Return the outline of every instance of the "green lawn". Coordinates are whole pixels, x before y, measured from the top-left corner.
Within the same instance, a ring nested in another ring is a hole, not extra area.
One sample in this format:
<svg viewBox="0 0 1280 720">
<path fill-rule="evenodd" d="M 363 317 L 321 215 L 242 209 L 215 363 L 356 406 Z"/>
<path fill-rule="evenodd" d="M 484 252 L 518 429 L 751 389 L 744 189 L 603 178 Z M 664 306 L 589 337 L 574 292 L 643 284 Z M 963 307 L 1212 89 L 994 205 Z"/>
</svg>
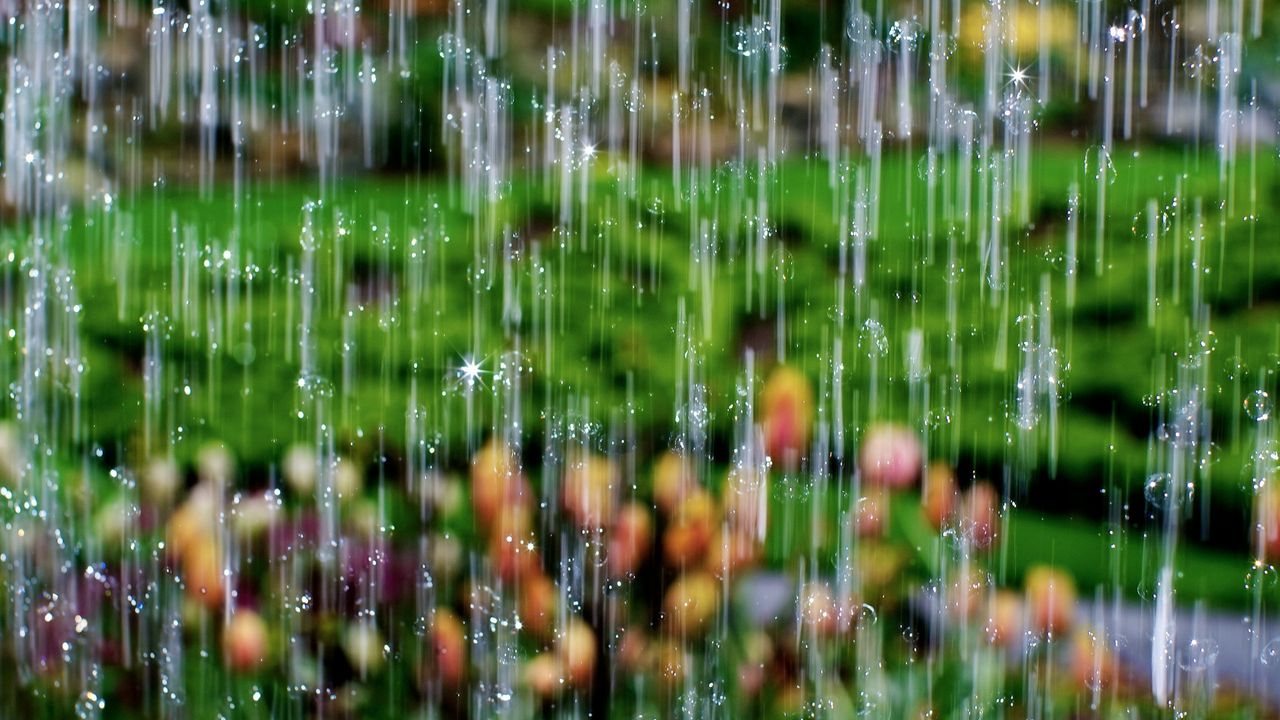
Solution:
<svg viewBox="0 0 1280 720">
<path fill-rule="evenodd" d="M 867 283 L 860 293 L 846 285 L 842 344 L 846 422 L 857 428 L 874 417 L 909 419 L 928 434 L 933 455 L 955 461 L 968 473 L 996 478 L 1011 465 L 1029 503 L 1105 518 L 1108 499 L 1078 490 L 1110 486 L 1135 503 L 1150 465 L 1148 437 L 1159 419 L 1155 399 L 1173 380 L 1174 359 L 1201 342 L 1208 344 L 1215 444 L 1203 480 L 1212 483 L 1211 536 L 1227 545 L 1244 546 L 1232 526 L 1247 515 L 1253 430 L 1239 404 L 1280 349 L 1280 308 L 1269 301 L 1280 287 L 1280 253 L 1263 252 L 1276 227 L 1245 221 L 1248 159 L 1237 168 L 1234 206 L 1219 212 L 1217 164 L 1168 147 L 1118 152 L 1112 159 L 1103 244 L 1106 272 L 1096 273 L 1094 150 L 1049 143 L 1034 154 L 1029 206 L 1032 226 L 1007 228 L 1006 283 L 994 288 L 984 276 L 979 241 L 937 213 L 937 237 L 926 237 L 925 189 L 918 156 L 886 155 L 882 170 L 879 231 L 867 244 Z M 447 464 L 457 466 L 466 443 L 465 400 L 451 374 L 469 354 L 493 372 L 504 352 L 519 348 L 532 370 L 521 377 L 527 428 L 539 427 L 544 409 L 584 408 L 603 426 L 629 418 L 641 448 L 662 448 L 670 437 L 679 378 L 693 366 L 709 394 L 712 441 L 722 449 L 731 436 L 730 404 L 746 346 L 757 349 L 757 368 L 768 368 L 778 345 L 816 381 L 831 377 L 838 289 L 838 209 L 848 201 L 831 197 L 824 161 L 791 162 L 766 192 L 774 212 L 772 250 L 759 273 L 748 272 L 747 243 L 754 232 L 741 204 L 756 196 L 753 179 L 724 169 L 716 178 L 719 201 L 678 208 L 668 174 L 644 172 L 630 198 L 601 159 L 584 236 L 564 246 L 556 231 L 556 204 L 518 177 L 484 218 L 441 209 L 456 190 L 436 180 L 344 179 L 316 211 L 316 371 L 336 392 L 336 424 L 347 441 L 381 436 L 392 449 L 402 446 L 411 390 Z M 98 211 L 69 223 L 85 362 L 82 409 L 90 437 L 127 456 L 136 451 L 143 420 L 144 318 L 158 319 L 165 396 L 154 419 L 184 457 L 207 437 L 228 441 L 248 467 L 266 467 L 306 426 L 280 404 L 297 377 L 301 208 L 318 188 L 291 182 L 250 184 L 240 208 L 222 185 L 208 200 L 188 191 L 160 190 L 129 199 L 130 213 Z M 1022 314 L 1049 321 L 1059 367 L 1056 443 L 1049 442 L 1047 401 L 1037 403 L 1034 431 L 1019 434 L 1014 421 Z M 1201 273 L 1214 336 L 1188 337 L 1191 206 L 1204 197 Z M 1170 213 L 1159 248 L 1159 308 L 1148 325 L 1145 207 L 1149 197 L 1170 211 L 1180 184 L 1182 213 Z M 1066 308 L 1065 210 L 1072 182 L 1081 183 L 1076 307 Z M 923 332 L 929 401 L 927 412 L 913 405 L 904 348 L 911 329 Z M 705 263 L 689 250 L 702 225 L 715 229 Z M 470 441 L 486 436 L 493 403 L 480 402 Z M 519 257 L 506 268 L 502 262 L 502 229 L 510 230 Z M 1275 188 L 1273 163 L 1257 164 L 1258 192 Z M 688 331 L 695 357 L 681 357 L 672 336 Z M 23 228 L 0 234 L 0 244 L 15 248 Z M 504 293 L 522 313 L 503 321 Z M 1049 317 L 1039 318 L 1042 287 L 1051 299 Z M 10 337 L 6 362 L 14 363 L 20 338 Z M 182 228 L 170 226 L 180 207 Z"/>
</svg>

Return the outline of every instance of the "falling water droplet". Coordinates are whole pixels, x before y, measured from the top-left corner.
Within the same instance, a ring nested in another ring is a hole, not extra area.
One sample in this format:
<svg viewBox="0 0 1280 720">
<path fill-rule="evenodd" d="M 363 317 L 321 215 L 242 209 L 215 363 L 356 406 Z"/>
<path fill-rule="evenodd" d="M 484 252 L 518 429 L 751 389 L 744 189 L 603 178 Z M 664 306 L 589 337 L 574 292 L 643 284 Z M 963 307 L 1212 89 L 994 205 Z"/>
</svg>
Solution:
<svg viewBox="0 0 1280 720">
<path fill-rule="evenodd" d="M 1257 422 L 1261 422 L 1266 421 L 1270 417 L 1272 410 L 1272 401 L 1268 393 L 1263 390 L 1255 390 L 1244 399 L 1243 403 L 1245 415 Z"/>
</svg>

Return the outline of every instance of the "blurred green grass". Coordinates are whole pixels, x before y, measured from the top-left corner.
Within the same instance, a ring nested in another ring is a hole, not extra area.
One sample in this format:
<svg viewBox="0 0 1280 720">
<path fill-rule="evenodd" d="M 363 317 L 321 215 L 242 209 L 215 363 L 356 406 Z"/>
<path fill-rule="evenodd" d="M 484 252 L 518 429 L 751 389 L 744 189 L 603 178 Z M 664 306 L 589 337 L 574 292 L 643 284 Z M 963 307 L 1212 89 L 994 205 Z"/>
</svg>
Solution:
<svg viewBox="0 0 1280 720">
<path fill-rule="evenodd" d="M 675 434 L 676 389 L 690 362 L 672 340 L 679 331 L 691 331 L 710 406 L 712 450 L 726 455 L 733 431 L 729 407 L 748 346 L 767 370 L 780 326 L 788 358 L 818 382 L 830 366 L 840 249 L 838 209 L 849 199 L 833 197 L 823 160 L 789 161 L 767 189 L 776 247 L 763 276 L 748 277 L 745 243 L 751 218 L 735 217 L 731 199 L 756 196 L 754 179 L 726 165 L 714 176 L 719 200 L 692 207 L 677 200 L 669 172 L 641 169 L 632 197 L 603 156 L 591 192 L 600 202 L 585 221 L 587 237 L 565 246 L 553 203 L 533 178 L 517 175 L 485 220 L 454 211 L 457 189 L 429 175 L 406 179 L 343 176 L 317 209 L 316 371 L 332 384 L 338 436 L 354 448 L 382 446 L 392 458 L 403 451 L 405 418 L 419 414 L 442 466 L 459 468 L 493 419 L 482 401 L 470 436 L 464 421 L 468 401 L 451 376 L 464 356 L 475 355 L 489 372 L 516 343 L 534 371 L 524 378 L 526 429 L 542 428 L 553 412 L 585 407 L 602 423 L 633 422 L 641 455 L 663 449 Z M 1156 146 L 1118 151 L 1111 158 L 1105 222 L 1105 272 L 1095 273 L 1096 148 L 1048 142 L 1035 149 L 1028 200 L 1032 225 L 1009 229 L 1008 284 L 994 289 L 982 277 L 978 241 L 956 236 L 954 257 L 947 256 L 947 236 L 927 237 L 920 155 L 888 153 L 882 164 L 879 232 L 869 241 L 867 284 L 860 297 L 849 295 L 844 354 L 847 423 L 855 429 L 876 418 L 913 419 L 903 346 L 910 329 L 922 329 L 936 402 L 925 423 L 932 456 L 956 462 L 965 476 L 1021 483 L 1015 495 L 1029 513 L 1078 516 L 1097 524 L 1122 504 L 1134 525 L 1144 517 L 1142 486 L 1151 466 L 1157 395 L 1172 378 L 1172 362 L 1196 342 L 1187 329 L 1189 207 L 1203 197 L 1205 300 L 1213 306 L 1210 362 L 1213 446 L 1191 517 L 1192 538 L 1238 552 L 1247 546 L 1253 434 L 1238 404 L 1280 348 L 1280 253 L 1259 251 L 1277 231 L 1271 221 L 1246 219 L 1250 161 L 1243 157 L 1231 176 L 1233 207 L 1208 201 L 1223 196 L 1217 163 L 1183 148 Z M 290 443 L 304 438 L 306 401 L 297 385 L 299 239 L 303 205 L 321 196 L 313 183 L 251 182 L 239 204 L 223 184 L 204 199 L 193 190 L 158 188 L 130 199 L 128 216 L 96 209 L 69 222 L 87 371 L 81 396 L 90 436 L 110 453 L 133 455 L 141 443 L 145 318 L 165 329 L 161 423 L 179 455 L 189 459 L 203 438 L 229 442 L 251 477 L 262 478 Z M 1012 422 L 1019 360 L 1016 337 L 1001 338 L 1021 309 L 1037 302 L 1043 276 L 1053 298 L 1052 332 L 1062 365 L 1057 466 L 1051 466 L 1042 424 L 1025 464 Z M 1150 198 L 1169 209 L 1178 186 L 1185 239 L 1174 244 L 1171 226 L 1160 244 L 1161 305 L 1148 325 L 1145 207 Z M 1065 215 L 1071 184 L 1081 187 L 1078 285 L 1074 310 L 1065 307 Z M 518 257 L 501 277 L 475 275 L 480 266 L 496 272 L 505 249 L 486 229 L 509 228 Z M 856 317 L 882 322 L 888 350 L 871 361 Z M 689 245 L 705 228 L 713 228 L 709 289 Z M 1273 164 L 1258 162 L 1255 187 L 1264 194 L 1277 186 Z M 511 292 L 524 315 L 503 321 L 503 292 Z M 24 231 L 19 225 L 0 235 L 0 250 L 14 250 Z M 1176 274 L 1185 288 L 1178 303 L 1166 289 Z M 16 363 L 19 339 L 7 339 L 7 362 Z M 874 419 L 865 403 L 873 387 L 880 396 Z M 1076 525 L 1043 520 L 1060 535 Z M 681 306 L 692 324 L 680 326 Z"/>
</svg>

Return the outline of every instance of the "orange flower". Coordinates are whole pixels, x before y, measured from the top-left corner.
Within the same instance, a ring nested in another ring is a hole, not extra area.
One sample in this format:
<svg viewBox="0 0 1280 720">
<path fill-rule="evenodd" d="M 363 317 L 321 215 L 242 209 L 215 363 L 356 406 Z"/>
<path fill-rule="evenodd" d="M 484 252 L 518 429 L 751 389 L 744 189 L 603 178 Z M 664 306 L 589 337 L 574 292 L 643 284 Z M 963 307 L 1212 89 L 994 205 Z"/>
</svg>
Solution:
<svg viewBox="0 0 1280 720">
<path fill-rule="evenodd" d="M 708 627 L 718 608 L 719 598 L 719 586 L 716 580 L 711 574 L 704 571 L 691 571 L 678 578 L 668 589 L 663 602 L 663 609 L 670 629 L 676 636 L 698 636 Z"/>
<path fill-rule="evenodd" d="M 471 491 L 473 508 L 479 525 L 483 527 L 491 525 L 502 508 L 527 503 L 530 494 L 527 481 L 518 465 L 515 455 L 505 443 L 496 437 L 480 449 L 472 459 L 471 470 Z"/>
<path fill-rule="evenodd" d="M 954 509 L 959 495 L 954 473 L 949 466 L 941 462 L 935 462 L 929 466 L 921 498 L 923 510 L 926 518 L 935 529 L 942 530 Z"/>
<path fill-rule="evenodd" d="M 697 564 L 702 560 L 711 540 L 716 520 L 715 504 L 708 492 L 699 488 L 682 503 L 664 534 L 663 543 L 664 558 L 668 564 L 679 567 Z"/>
<path fill-rule="evenodd" d="M 431 631 L 434 668 L 438 678 L 447 686 L 459 686 L 465 678 L 467 666 L 467 642 L 465 629 L 461 621 L 452 611 L 445 609 L 436 609 Z"/>
<path fill-rule="evenodd" d="M 537 697 L 544 699 L 554 696 L 560 687 L 562 678 L 561 673 L 561 667 L 557 657 L 553 653 L 546 652 L 538 654 L 526 663 L 523 675 L 525 682 Z"/>
<path fill-rule="evenodd" d="M 608 560 L 610 575 L 616 578 L 625 576 L 635 572 L 645 560 L 653 540 L 653 522 L 649 509 L 635 502 L 626 504 L 619 512 L 612 531 L 612 537 L 608 551 Z"/>
<path fill-rule="evenodd" d="M 561 635 L 557 648 L 559 660 L 564 672 L 565 680 L 570 684 L 577 687 L 584 687 L 589 684 L 595 669 L 597 651 L 595 633 L 585 621 L 575 617 L 571 619 Z"/>
<path fill-rule="evenodd" d="M 760 399 L 760 415 L 766 454 L 785 469 L 790 470 L 798 466 L 808 446 L 813 422 L 813 392 L 808 378 L 798 370 L 785 366 L 778 366 L 765 382 Z"/>
<path fill-rule="evenodd" d="M 690 492 L 698 485 L 692 465 L 683 454 L 673 451 L 667 451 L 655 462 L 652 473 L 654 502 L 663 516 L 670 516 Z"/>
<path fill-rule="evenodd" d="M 980 482 L 975 484 L 965 493 L 960 510 L 962 530 L 970 539 L 974 548 L 983 549 L 991 547 L 995 541 L 999 530 L 999 517 L 997 509 L 999 500 L 996 490 L 988 482 Z"/>
<path fill-rule="evenodd" d="M 249 672 L 262 666 L 265 662 L 267 654 L 267 626 L 261 616 L 254 611 L 241 609 L 235 612 L 223 630 L 223 650 L 225 663 L 233 670 L 239 672 Z"/>
<path fill-rule="evenodd" d="M 1065 632 L 1073 623 L 1076 609 L 1076 591 L 1073 579 L 1061 570 L 1047 566 L 1036 566 L 1028 572 L 1025 582 L 1025 589 L 1028 606 L 1029 623 L 1032 629 L 1038 632 L 1052 634 Z"/>
<path fill-rule="evenodd" d="M 572 458 L 565 472 L 563 488 L 563 503 L 568 516 L 580 529 L 595 530 L 607 526 L 612 518 L 613 496 L 617 483 L 615 466 L 610 459 L 582 452 L 576 458 Z"/>
<path fill-rule="evenodd" d="M 558 591 L 554 582 L 544 574 L 538 573 L 528 577 L 522 582 L 519 593 L 519 602 L 520 616 L 525 629 L 535 637 L 548 638 L 551 633 L 556 614 L 556 605 L 558 601 Z"/>
</svg>

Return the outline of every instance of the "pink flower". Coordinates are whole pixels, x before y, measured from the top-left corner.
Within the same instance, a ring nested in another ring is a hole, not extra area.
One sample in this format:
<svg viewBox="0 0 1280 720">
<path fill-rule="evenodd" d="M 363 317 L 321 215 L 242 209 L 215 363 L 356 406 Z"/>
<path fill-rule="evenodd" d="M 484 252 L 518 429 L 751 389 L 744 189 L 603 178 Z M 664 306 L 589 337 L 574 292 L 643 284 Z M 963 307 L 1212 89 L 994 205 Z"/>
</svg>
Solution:
<svg viewBox="0 0 1280 720">
<path fill-rule="evenodd" d="M 920 442 L 912 431 L 902 426 L 890 424 L 879 424 L 870 428 L 863 441 L 860 458 L 860 465 L 864 480 L 870 484 L 895 489 L 907 488 L 914 483 L 921 470 L 923 454 Z"/>
</svg>

